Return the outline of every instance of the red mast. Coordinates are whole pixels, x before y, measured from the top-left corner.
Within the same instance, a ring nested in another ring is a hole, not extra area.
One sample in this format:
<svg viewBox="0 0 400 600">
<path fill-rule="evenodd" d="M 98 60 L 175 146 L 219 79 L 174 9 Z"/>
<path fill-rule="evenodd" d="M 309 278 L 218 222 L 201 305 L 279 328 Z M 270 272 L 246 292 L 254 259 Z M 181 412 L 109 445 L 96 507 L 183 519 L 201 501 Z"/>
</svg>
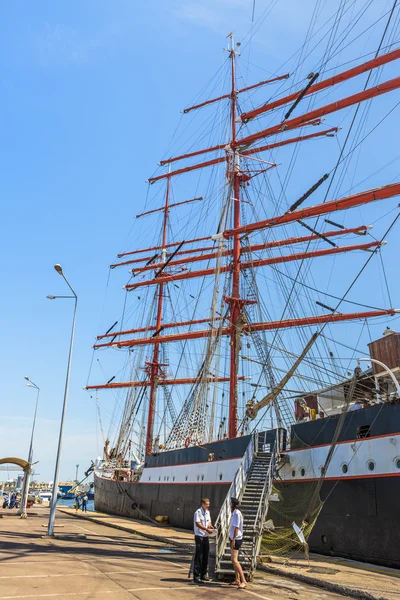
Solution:
<svg viewBox="0 0 400 600">
<path fill-rule="evenodd" d="M 239 234 L 234 234 L 233 239 L 232 270 L 232 296 L 228 300 L 230 304 L 230 319 L 231 323 L 230 332 L 230 370 L 229 393 L 229 415 L 228 438 L 235 438 L 237 434 L 238 360 L 240 345 L 240 333 L 238 329 L 238 324 L 241 310 L 240 287 L 240 265 L 241 243 Z M 237 93 L 235 83 L 235 60 L 234 37 L 230 33 L 231 45 L 230 55 L 231 59 L 231 116 L 232 138 L 231 146 L 233 150 L 232 154 L 228 155 L 228 175 L 231 179 L 233 194 L 233 221 L 235 230 L 240 227 L 240 189 L 241 179 L 239 159 L 239 154 L 235 148 L 236 140 Z M 229 166 L 232 168 L 229 173 Z"/>
<path fill-rule="evenodd" d="M 307 126 L 320 124 L 324 116 L 400 88 L 400 77 L 396 78 L 301 115 L 270 126 L 263 130 L 244 137 L 237 137 L 237 121 L 243 122 L 299 98 L 297 92 L 237 117 L 237 101 L 239 93 L 288 77 L 284 75 L 243 89 L 236 89 L 236 57 L 233 34 L 230 34 L 231 89 L 230 93 L 185 109 L 185 113 L 221 100 L 230 99 L 231 138 L 230 142 L 168 158 L 159 163 L 163 165 L 226 149 L 226 154 L 150 178 L 149 184 L 167 178 L 167 183 L 164 206 L 141 213 L 137 218 L 163 210 L 164 214 L 161 245 L 124 252 L 117 257 L 133 257 L 109 266 L 112 268 L 131 264 L 136 275 L 154 271 L 153 279 L 140 279 L 125 286 L 127 290 L 158 285 L 156 322 L 151 326 L 114 332 L 114 326 L 97 339 L 113 338 L 101 344 L 95 344 L 94 348 L 107 347 L 127 348 L 153 345 L 152 359 L 146 365 L 146 381 L 111 382 L 98 386 L 87 386 L 87 389 L 97 389 L 135 387 L 148 387 L 150 392 L 146 444 L 146 455 L 153 451 L 154 421 L 158 386 L 175 385 L 191 385 L 198 382 L 198 377 L 167 379 L 162 370 L 160 359 L 161 344 L 187 340 L 201 339 L 216 335 L 216 331 L 212 328 L 165 333 L 161 337 L 161 331 L 210 322 L 204 318 L 163 324 L 163 295 L 168 283 L 228 272 L 232 274 L 231 295 L 223 297 L 229 308 L 228 313 L 214 318 L 222 323 L 217 335 L 225 336 L 230 340 L 229 371 L 226 378 L 213 373 L 206 377 L 206 383 L 229 382 L 229 439 L 237 436 L 238 381 L 246 379 L 238 374 L 241 334 L 315 325 L 398 314 L 399 310 L 391 309 L 345 314 L 337 313 L 247 324 L 243 314 L 245 305 L 254 302 L 241 297 L 241 270 L 297 260 L 301 260 L 358 250 L 372 250 L 384 243 L 377 241 L 353 245 L 305 251 L 241 262 L 241 255 L 259 250 L 302 243 L 322 236 L 316 232 L 307 236 L 286 238 L 265 244 L 250 244 L 247 236 L 253 232 L 285 225 L 297 221 L 352 208 L 364 204 L 400 195 L 400 182 L 304 208 L 289 210 L 283 214 L 247 224 L 241 224 L 240 187 L 253 177 L 241 172 L 240 157 L 323 136 L 338 131 L 337 127 L 306 135 L 272 141 L 257 147 L 248 148 L 267 137 Z M 200 197 L 173 204 L 169 202 L 171 177 L 220 163 L 226 161 L 229 192 L 228 202 L 233 203 L 229 225 L 220 236 L 211 235 L 167 243 L 167 228 L 169 211 L 172 207 L 204 199 Z M 314 93 L 400 57 L 400 48 L 393 52 L 311 86 L 306 94 Z M 230 263 L 217 267 L 212 265 L 196 271 L 186 265 L 216 258 L 222 256 L 230 257 Z M 323 238 L 359 232 L 364 227 L 323 232 Z M 215 240 L 221 236 L 229 242 L 229 248 L 215 252 Z M 152 336 L 114 341 L 117 336 L 151 332 Z M 206 241 L 214 244 L 191 247 L 187 245 Z M 263 161 L 270 169 L 277 165 Z M 176 269 L 166 272 L 167 265 Z M 248 241 L 241 244 L 243 234 Z M 155 255 L 142 255 L 154 251 Z"/>
<path fill-rule="evenodd" d="M 154 345 L 153 356 L 152 362 L 148 365 L 150 369 L 150 393 L 146 441 L 146 454 L 151 454 L 153 445 L 153 440 L 154 418 L 155 414 L 157 390 L 160 377 L 160 365 L 159 361 L 160 347 L 159 334 L 162 322 L 163 308 L 163 297 L 164 283 L 159 284 L 156 326 L 156 332 L 155 336 L 157 340 Z M 166 190 L 164 211 L 162 245 L 163 263 L 166 259 L 167 226 L 169 207 L 170 179 L 168 176 Z"/>
</svg>

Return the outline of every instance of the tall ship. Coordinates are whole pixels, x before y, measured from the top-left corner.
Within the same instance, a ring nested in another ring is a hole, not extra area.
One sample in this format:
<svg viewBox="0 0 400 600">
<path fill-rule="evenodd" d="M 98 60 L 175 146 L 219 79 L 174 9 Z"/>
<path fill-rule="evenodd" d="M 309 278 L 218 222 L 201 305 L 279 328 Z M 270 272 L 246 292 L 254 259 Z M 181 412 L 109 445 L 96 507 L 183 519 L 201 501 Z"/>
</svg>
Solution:
<svg viewBox="0 0 400 600">
<path fill-rule="evenodd" d="M 95 482 L 95 510 L 142 519 L 168 516 L 171 525 L 191 529 L 194 512 L 203 496 L 210 498 L 213 517 L 220 514 L 233 490 L 245 499 L 244 480 L 259 475 L 254 489 L 273 501 L 257 512 L 257 520 L 281 523 L 312 523 L 308 536 L 310 550 L 400 567 L 400 539 L 397 508 L 400 491 L 400 406 L 399 402 L 400 334 L 394 330 L 400 311 L 394 307 L 388 266 L 398 230 L 400 183 L 394 176 L 395 107 L 399 102 L 399 49 L 394 42 L 399 11 L 391 11 L 380 20 L 379 36 L 360 57 L 348 23 L 332 27 L 309 56 L 301 49 L 294 69 L 279 70 L 258 82 L 248 80 L 249 63 L 241 57 L 247 43 L 235 43 L 233 34 L 228 35 L 223 63 L 198 98 L 184 109 L 169 149 L 148 181 L 147 195 L 124 251 L 111 264 L 113 283 L 120 272 L 124 285 L 122 312 L 112 325 L 96 338 L 93 365 L 86 388 L 97 403 L 104 444 L 104 457 L 96 463 Z M 339 60 L 341 49 L 348 46 L 356 53 Z M 307 32 L 307 49 L 315 33 Z M 105 431 L 108 410 L 112 426 Z M 262 482 L 270 477 L 270 488 Z"/>
</svg>

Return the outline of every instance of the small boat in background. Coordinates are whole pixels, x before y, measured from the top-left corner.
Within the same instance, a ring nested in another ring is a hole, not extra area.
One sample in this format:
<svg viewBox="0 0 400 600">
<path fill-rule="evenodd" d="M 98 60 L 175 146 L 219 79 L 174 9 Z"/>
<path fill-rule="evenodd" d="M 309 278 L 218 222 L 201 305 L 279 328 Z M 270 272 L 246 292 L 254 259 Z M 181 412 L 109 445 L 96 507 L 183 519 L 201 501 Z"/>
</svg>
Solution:
<svg viewBox="0 0 400 600">
<path fill-rule="evenodd" d="M 38 502 L 41 504 L 49 504 L 52 496 L 52 492 L 47 491 L 45 492 L 40 492 L 38 496 Z"/>
</svg>

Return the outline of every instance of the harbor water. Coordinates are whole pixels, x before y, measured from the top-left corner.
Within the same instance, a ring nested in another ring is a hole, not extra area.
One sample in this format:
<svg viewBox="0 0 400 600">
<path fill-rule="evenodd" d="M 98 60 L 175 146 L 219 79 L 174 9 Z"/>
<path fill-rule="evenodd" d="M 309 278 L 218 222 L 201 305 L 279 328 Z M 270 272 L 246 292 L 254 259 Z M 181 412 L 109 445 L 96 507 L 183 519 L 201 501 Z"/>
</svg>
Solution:
<svg viewBox="0 0 400 600">
<path fill-rule="evenodd" d="M 75 499 L 60 499 L 57 501 L 57 505 L 63 506 L 74 507 L 75 503 Z M 88 500 L 87 505 L 87 511 L 94 511 L 94 500 Z"/>
</svg>

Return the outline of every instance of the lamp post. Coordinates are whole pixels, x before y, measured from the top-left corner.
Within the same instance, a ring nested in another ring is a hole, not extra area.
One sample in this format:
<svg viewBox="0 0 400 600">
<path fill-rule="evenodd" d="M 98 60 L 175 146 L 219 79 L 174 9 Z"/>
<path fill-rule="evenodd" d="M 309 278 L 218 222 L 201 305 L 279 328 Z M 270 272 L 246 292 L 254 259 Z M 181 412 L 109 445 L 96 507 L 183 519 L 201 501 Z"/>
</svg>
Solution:
<svg viewBox="0 0 400 600">
<path fill-rule="evenodd" d="M 64 425 L 68 395 L 71 362 L 76 318 L 77 302 L 78 299 L 76 294 L 69 283 L 63 272 L 61 265 L 57 264 L 54 267 L 58 274 L 62 276 L 72 293 L 72 295 L 66 296 L 47 296 L 48 299 L 52 300 L 60 298 L 69 298 L 74 299 L 74 308 L 71 333 L 66 377 L 63 403 L 59 434 L 58 445 L 55 469 L 52 494 L 50 506 L 50 512 L 48 526 L 48 536 L 54 536 L 54 526 L 57 498 L 59 474 Z"/>
<path fill-rule="evenodd" d="M 76 485 L 78 482 L 78 474 L 79 464 L 77 464 L 76 467 Z"/>
<path fill-rule="evenodd" d="M 24 474 L 24 482 L 21 501 L 21 506 L 18 512 L 22 517 L 26 517 L 26 511 L 27 499 L 29 491 L 29 487 L 33 458 L 33 444 L 36 421 L 37 411 L 40 392 L 40 388 L 27 376 L 24 376 L 25 380 L 28 382 L 26 387 L 32 387 L 37 390 L 35 408 L 33 422 L 32 427 L 30 444 L 28 456 L 28 461 L 29 465 L 28 469 Z"/>
</svg>

